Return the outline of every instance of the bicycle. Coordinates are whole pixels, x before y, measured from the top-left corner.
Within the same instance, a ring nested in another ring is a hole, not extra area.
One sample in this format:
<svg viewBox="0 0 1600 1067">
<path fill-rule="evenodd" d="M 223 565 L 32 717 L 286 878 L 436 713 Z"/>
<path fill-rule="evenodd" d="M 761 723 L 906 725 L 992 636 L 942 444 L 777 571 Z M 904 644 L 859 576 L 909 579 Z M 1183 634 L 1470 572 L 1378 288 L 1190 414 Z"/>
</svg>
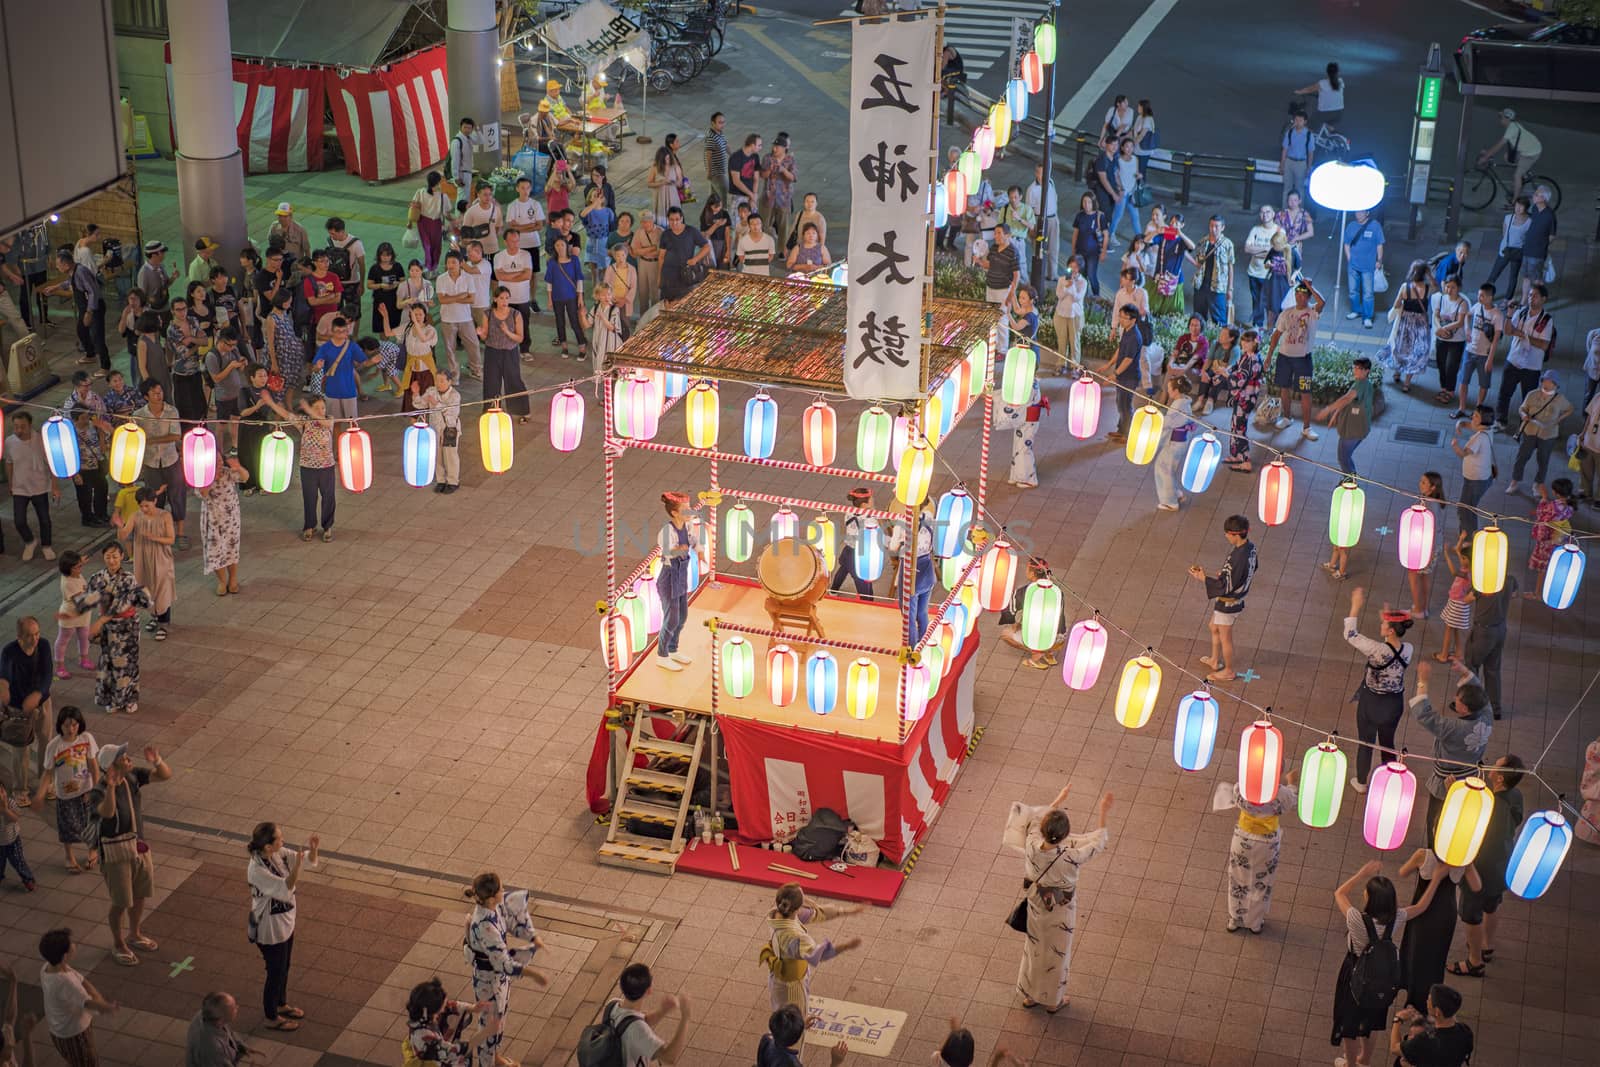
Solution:
<svg viewBox="0 0 1600 1067">
<path fill-rule="evenodd" d="M 1481 210 L 1495 203 L 1509 203 L 1512 183 L 1508 172 L 1512 171 L 1512 165 L 1493 160 L 1479 165 L 1465 176 L 1460 194 L 1462 206 L 1469 210 Z M 1530 173 L 1523 178 L 1523 190 L 1526 195 L 1534 186 L 1543 185 L 1550 189 L 1549 209 L 1559 209 L 1562 195 L 1560 185 L 1550 176 Z"/>
<path fill-rule="evenodd" d="M 1320 127 L 1311 132 L 1311 143 L 1316 157 L 1322 159 L 1344 159 L 1350 153 L 1350 143 L 1348 138 L 1324 122 Z M 1293 121 L 1296 116 L 1306 116 L 1304 105 L 1292 99 L 1288 107 L 1288 117 L 1280 134 L 1280 140 L 1293 126 Z"/>
</svg>

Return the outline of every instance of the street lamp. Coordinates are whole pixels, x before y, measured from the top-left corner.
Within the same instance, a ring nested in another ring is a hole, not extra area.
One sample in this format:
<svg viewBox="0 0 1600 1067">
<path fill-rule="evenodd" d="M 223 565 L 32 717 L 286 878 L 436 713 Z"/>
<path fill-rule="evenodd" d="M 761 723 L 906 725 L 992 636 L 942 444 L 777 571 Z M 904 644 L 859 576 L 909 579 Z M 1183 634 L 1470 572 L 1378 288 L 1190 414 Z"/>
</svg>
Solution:
<svg viewBox="0 0 1600 1067">
<path fill-rule="evenodd" d="M 1034 26 L 1034 49 L 1041 63 L 1046 67 L 1044 135 L 1041 157 L 1042 169 L 1038 212 L 1032 237 L 1033 249 L 1030 257 L 1030 275 L 1036 285 L 1041 284 L 1044 276 L 1044 260 L 1047 249 L 1047 215 L 1053 186 L 1052 149 L 1055 132 L 1055 105 L 1057 42 L 1061 12 L 1061 0 L 1050 0 L 1048 10 Z"/>
<path fill-rule="evenodd" d="M 1320 206 L 1340 212 L 1338 272 L 1343 274 L 1346 220 L 1349 211 L 1368 211 L 1380 203 L 1384 196 L 1386 181 L 1382 173 L 1370 159 L 1348 163 L 1337 160 L 1322 163 L 1313 170 L 1309 179 L 1309 190 L 1312 200 Z M 1339 280 L 1336 273 L 1334 284 L 1334 319 L 1338 313 Z"/>
</svg>

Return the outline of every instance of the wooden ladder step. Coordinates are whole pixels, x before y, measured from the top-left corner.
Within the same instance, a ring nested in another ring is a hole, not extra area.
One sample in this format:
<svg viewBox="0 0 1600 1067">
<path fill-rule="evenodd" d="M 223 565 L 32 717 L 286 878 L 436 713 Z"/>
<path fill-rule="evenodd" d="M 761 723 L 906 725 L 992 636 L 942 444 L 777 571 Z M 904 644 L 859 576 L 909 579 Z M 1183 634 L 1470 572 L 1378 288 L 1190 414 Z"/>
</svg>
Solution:
<svg viewBox="0 0 1600 1067">
<path fill-rule="evenodd" d="M 695 747 L 692 743 L 685 743 L 662 738 L 649 737 L 641 735 L 637 740 L 634 746 L 635 751 L 653 755 L 670 755 L 690 758 L 694 755 Z"/>
<path fill-rule="evenodd" d="M 636 834 L 619 828 L 612 841 L 616 843 L 626 844 L 637 847 L 673 852 L 670 839 L 640 834 Z"/>
<path fill-rule="evenodd" d="M 622 819 L 633 818 L 666 826 L 677 827 L 679 823 L 679 812 L 677 807 L 640 800 L 630 794 L 623 801 L 618 810 L 618 817 Z"/>
<path fill-rule="evenodd" d="M 629 771 L 625 777 L 629 786 L 639 788 L 681 793 L 688 787 L 687 774 L 677 774 L 655 770 L 635 768 Z"/>
<path fill-rule="evenodd" d="M 599 862 L 603 864 L 664 875 L 673 874 L 677 855 L 666 848 L 645 847 L 621 841 L 607 841 L 600 846 L 597 857 Z"/>
</svg>

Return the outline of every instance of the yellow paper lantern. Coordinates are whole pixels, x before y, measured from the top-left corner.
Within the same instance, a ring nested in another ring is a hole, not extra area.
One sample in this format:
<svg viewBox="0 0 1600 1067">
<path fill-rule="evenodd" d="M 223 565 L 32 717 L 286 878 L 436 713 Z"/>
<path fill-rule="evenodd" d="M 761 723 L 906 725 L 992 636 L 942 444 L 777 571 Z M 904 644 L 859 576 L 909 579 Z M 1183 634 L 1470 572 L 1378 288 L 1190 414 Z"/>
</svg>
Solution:
<svg viewBox="0 0 1600 1067">
<path fill-rule="evenodd" d="M 1147 653 L 1128 661 L 1122 674 L 1115 705 L 1115 715 L 1118 722 L 1128 729 L 1139 729 L 1148 722 L 1158 698 L 1162 674 L 1160 665 Z"/>
<path fill-rule="evenodd" d="M 846 680 L 846 710 L 851 717 L 860 720 L 868 719 L 875 713 L 879 694 L 880 670 L 877 663 L 865 656 L 855 660 L 848 669 Z"/>
<path fill-rule="evenodd" d="M 1452 782 L 1448 790 L 1435 830 L 1433 846 L 1435 854 L 1444 863 L 1451 866 L 1465 866 L 1475 859 L 1488 829 L 1494 806 L 1493 794 L 1483 779 L 1475 775 Z"/>
<path fill-rule="evenodd" d="M 1134 413 L 1125 448 L 1126 459 L 1137 465 L 1148 465 L 1155 457 L 1161 439 L 1164 419 L 1161 410 L 1154 405 L 1147 404 Z"/>
<path fill-rule="evenodd" d="M 481 452 L 484 467 L 489 473 L 498 474 L 505 472 L 511 468 L 514 456 L 514 431 L 511 417 L 496 404 L 484 412 L 479 418 L 479 429 Z"/>
<path fill-rule="evenodd" d="M 109 470 L 111 480 L 127 485 L 137 481 L 141 472 L 146 443 L 146 433 L 139 425 L 130 422 L 118 427 L 113 434 Z"/>
<path fill-rule="evenodd" d="M 686 414 L 688 438 L 691 446 L 698 449 L 714 449 L 718 439 L 720 399 L 716 385 L 708 380 L 702 380 L 688 392 Z"/>
<path fill-rule="evenodd" d="M 903 505 L 918 506 L 927 498 L 935 461 L 935 449 L 925 438 L 917 437 L 911 441 L 901 459 L 896 479 L 895 496 Z"/>
<path fill-rule="evenodd" d="M 1509 549 L 1508 537 L 1497 525 L 1492 523 L 1486 527 L 1477 531 L 1472 540 L 1471 581 L 1474 589 L 1481 594 L 1495 594 L 1504 587 Z"/>
<path fill-rule="evenodd" d="M 1009 104 L 1005 101 L 1001 100 L 992 105 L 989 111 L 989 125 L 994 133 L 995 148 L 1003 148 L 1008 144 L 1012 129 L 1012 119 Z"/>
<path fill-rule="evenodd" d="M 809 543 L 820 552 L 823 557 L 826 569 L 830 572 L 834 569 L 837 563 L 838 547 L 836 525 L 827 515 L 819 515 L 808 525 L 807 534 Z"/>
</svg>

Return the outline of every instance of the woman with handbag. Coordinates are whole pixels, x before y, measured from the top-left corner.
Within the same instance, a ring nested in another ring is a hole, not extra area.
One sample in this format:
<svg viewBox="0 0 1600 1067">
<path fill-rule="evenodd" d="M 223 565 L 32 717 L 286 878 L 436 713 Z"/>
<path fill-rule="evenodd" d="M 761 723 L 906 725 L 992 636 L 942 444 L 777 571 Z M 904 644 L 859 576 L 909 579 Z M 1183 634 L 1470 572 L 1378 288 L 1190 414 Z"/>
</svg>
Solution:
<svg viewBox="0 0 1600 1067">
<path fill-rule="evenodd" d="M 1285 810 L 1293 808 L 1297 799 L 1296 782 L 1299 771 L 1290 771 L 1274 796 L 1262 805 L 1246 799 L 1237 783 L 1232 788 L 1232 806 L 1239 810 L 1228 859 L 1227 932 L 1243 929 L 1259 935 L 1269 910 L 1281 848 L 1280 817 Z"/>
<path fill-rule="evenodd" d="M 1069 1002 L 1066 994 L 1076 916 L 1076 888 L 1082 865 L 1110 846 L 1106 818 L 1114 798 L 1109 792 L 1100 797 L 1097 828 L 1087 833 L 1073 835 L 1065 806 L 1070 788 L 1065 786 L 1046 809 L 1022 809 L 1027 819 L 1023 839 L 1024 863 L 1023 900 L 1014 908 L 1007 923 L 1027 935 L 1016 984 L 1026 1008 L 1043 1007 L 1052 1015 Z"/>
<path fill-rule="evenodd" d="M 279 377 L 285 395 L 291 401 L 302 386 L 305 369 L 305 354 L 304 343 L 295 328 L 292 309 L 293 295 L 287 290 L 280 290 L 272 301 L 271 311 L 262 327 L 268 362 L 269 376 Z M 252 463 L 257 461 L 246 454 Z"/>
<path fill-rule="evenodd" d="M 416 381 L 424 391 L 432 386 L 437 369 L 433 354 L 437 343 L 437 330 L 429 321 L 427 308 L 422 303 L 411 303 L 405 307 L 405 323 L 391 326 L 385 315 L 385 335 L 396 340 L 402 345 L 404 364 L 398 390 L 402 398 L 402 412 L 414 411 L 411 384 Z"/>
<path fill-rule="evenodd" d="M 1518 196 L 1513 200 L 1511 212 L 1502 217 L 1502 238 L 1497 251 L 1497 255 L 1485 284 L 1496 286 L 1499 292 L 1516 293 L 1521 266 L 1524 242 L 1532 221 L 1530 197 Z M 1497 285 L 1501 272 L 1510 267 L 1510 278 L 1503 290 Z"/>
<path fill-rule="evenodd" d="M 305 1012 L 286 1003 L 288 977 L 291 961 L 296 920 L 296 887 L 304 867 L 315 869 L 319 866 L 319 836 L 314 833 L 307 838 L 308 849 L 299 852 L 285 848 L 281 831 L 274 822 L 256 824 L 248 844 L 249 858 L 247 874 L 251 903 L 247 926 L 248 938 L 260 951 L 267 970 L 263 989 L 263 1011 L 267 1028 L 282 1031 L 296 1031 Z"/>
<path fill-rule="evenodd" d="M 1515 437 L 1519 444 L 1512 466 L 1511 479 L 1504 491 L 1509 495 L 1516 495 L 1529 459 L 1536 457 L 1534 482 L 1536 490 L 1542 491 L 1545 485 L 1551 455 L 1560 437 L 1560 424 L 1575 411 L 1573 405 L 1559 391 L 1559 376 L 1555 371 L 1546 370 L 1541 374 L 1538 390 L 1524 394 L 1519 411 L 1520 423 Z"/>
<path fill-rule="evenodd" d="M 569 358 L 567 331 L 569 324 L 578 345 L 577 359 L 582 360 L 587 357 L 588 343 L 583 321 L 585 316 L 582 304 L 584 273 L 581 261 L 570 253 L 568 242 L 563 238 L 557 236 L 545 272 L 548 297 L 555 321 L 557 342 L 562 359 Z"/>
<path fill-rule="evenodd" d="M 1375 752 L 1381 760 L 1393 755 L 1396 729 L 1404 714 L 1406 673 L 1414 660 L 1415 648 L 1403 638 L 1414 624 L 1413 613 L 1391 610 L 1386 603 L 1380 613 L 1379 640 L 1366 637 L 1358 629 L 1359 618 L 1366 602 L 1366 590 L 1358 586 L 1351 591 L 1349 614 L 1344 620 L 1344 636 L 1348 643 L 1366 657 L 1362 680 L 1354 695 L 1357 737 L 1363 743 L 1357 750 L 1351 787 L 1358 793 L 1365 793 Z"/>
<path fill-rule="evenodd" d="M 1426 368 L 1432 349 L 1428 320 L 1429 273 L 1425 262 L 1417 261 L 1411 265 L 1406 282 L 1397 293 L 1389 314 L 1393 325 L 1388 342 L 1374 355 L 1377 362 L 1393 366 L 1394 381 L 1400 384 L 1403 392 L 1409 393 L 1413 378 Z"/>
<path fill-rule="evenodd" d="M 1373 361 L 1366 357 L 1359 357 L 1352 361 L 1353 382 L 1350 389 L 1334 401 L 1317 412 L 1315 418 L 1336 427 L 1339 439 L 1337 457 L 1340 470 L 1349 475 L 1358 474 L 1354 462 L 1354 453 L 1370 431 L 1375 386 L 1370 377 Z"/>
<path fill-rule="evenodd" d="M 442 252 L 443 234 L 453 215 L 453 206 L 442 188 L 443 176 L 439 171 L 430 171 L 426 177 L 426 187 L 415 192 L 408 208 L 407 231 L 415 231 L 423 251 L 423 267 L 430 275 L 438 269 Z M 408 243 L 403 236 L 402 243 Z"/>
</svg>

